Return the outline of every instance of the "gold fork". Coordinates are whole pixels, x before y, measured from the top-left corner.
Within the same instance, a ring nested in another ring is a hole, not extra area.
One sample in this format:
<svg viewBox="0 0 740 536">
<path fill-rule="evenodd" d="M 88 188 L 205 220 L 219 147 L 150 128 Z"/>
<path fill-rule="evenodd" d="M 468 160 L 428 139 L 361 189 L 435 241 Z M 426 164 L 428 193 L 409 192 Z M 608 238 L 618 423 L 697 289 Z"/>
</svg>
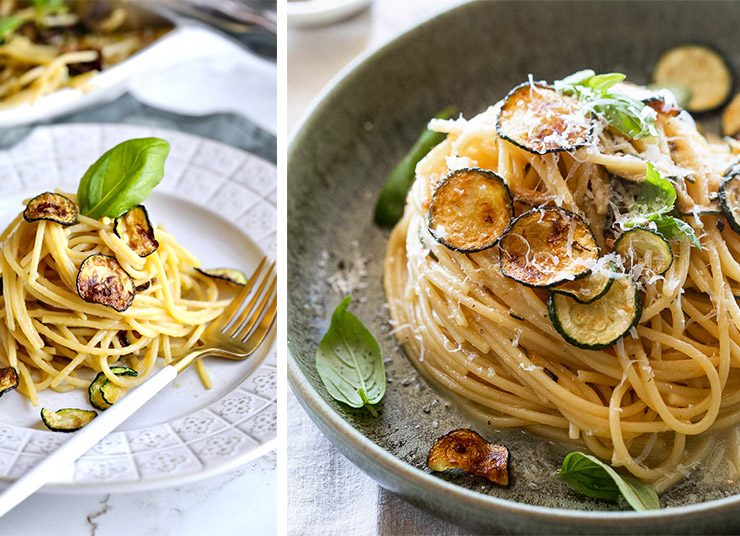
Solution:
<svg viewBox="0 0 740 536">
<path fill-rule="evenodd" d="M 166 366 L 72 436 L 69 440 L 4 491 L 0 497 L 0 518 L 9 511 L 49 481 L 54 479 L 71 464 L 116 428 L 176 378 L 178 374 L 199 358 L 206 356 L 238 360 L 244 360 L 254 353 L 264 341 L 274 326 L 277 306 L 275 262 L 271 263 L 265 271 L 268 258 L 264 257 L 248 281 L 219 317 L 209 324 L 204 333 L 204 345 L 188 354 L 175 363 Z"/>
</svg>

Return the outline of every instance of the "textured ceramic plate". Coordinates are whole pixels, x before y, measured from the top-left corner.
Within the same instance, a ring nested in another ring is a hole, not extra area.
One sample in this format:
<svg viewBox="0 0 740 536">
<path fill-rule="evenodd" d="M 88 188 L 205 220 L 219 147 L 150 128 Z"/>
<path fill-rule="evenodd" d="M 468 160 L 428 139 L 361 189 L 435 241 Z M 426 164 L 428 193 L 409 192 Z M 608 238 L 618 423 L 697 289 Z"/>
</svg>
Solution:
<svg viewBox="0 0 740 536">
<path fill-rule="evenodd" d="M 296 395 L 319 426 L 348 457 L 387 488 L 452 520 L 487 529 L 504 527 L 511 532 L 594 530 L 608 522 L 610 532 L 726 530 L 740 524 L 740 482 L 715 480 L 702 471 L 661 497 L 665 509 L 654 513 L 615 512 L 610 504 L 584 499 L 571 491 L 553 475 L 568 448 L 518 431 L 496 431 L 486 428 L 486 435 L 512 448 L 514 485 L 501 489 L 463 476 L 431 475 L 423 466 L 432 439 L 454 428 L 475 425 L 444 395 L 421 378 L 391 336 L 382 286 L 382 265 L 388 234 L 372 224 L 373 205 L 384 179 L 434 113 L 453 102 L 468 116 L 480 112 L 529 75 L 551 80 L 589 66 L 598 72 L 621 71 L 637 82 L 648 82 L 652 67 L 662 50 L 685 41 L 710 42 L 724 52 L 738 72 L 740 42 L 735 38 L 740 9 L 739 3 L 561 2 L 476 2 L 459 7 L 417 27 L 348 68 L 325 92 L 294 136 L 289 152 L 288 249 L 288 311 L 289 377 Z M 334 307 L 346 292 L 354 295 L 353 309 L 380 339 L 386 357 L 389 385 L 378 419 L 334 402 L 321 384 L 314 366 L 315 350 Z M 708 464 L 723 464 L 723 459 L 711 459 Z"/>
<path fill-rule="evenodd" d="M 38 128 L 14 148 L 0 153 L 0 227 L 4 228 L 23 207 L 21 200 L 58 187 L 74 192 L 85 169 L 107 149 L 125 139 L 157 135 L 171 142 L 165 178 L 146 203 L 152 222 L 161 224 L 206 265 L 240 267 L 249 274 L 265 253 L 274 258 L 276 249 L 275 170 L 271 164 L 245 152 L 220 143 L 172 131 L 121 125 L 66 125 Z M 62 478 L 43 489 L 79 493 L 152 488 L 202 478 L 247 462 L 273 449 L 276 432 L 276 365 L 274 341 L 270 339 L 255 356 L 244 362 L 206 361 L 215 383 L 211 391 L 204 390 L 194 370 L 187 370 L 152 401 L 79 460 Z M 39 408 L 32 407 L 25 398 L 9 392 L 0 401 L 0 480 L 14 481 L 69 436 L 46 430 L 39 420 Z M 83 392 L 41 393 L 42 407 L 87 407 L 88 403 Z"/>
</svg>

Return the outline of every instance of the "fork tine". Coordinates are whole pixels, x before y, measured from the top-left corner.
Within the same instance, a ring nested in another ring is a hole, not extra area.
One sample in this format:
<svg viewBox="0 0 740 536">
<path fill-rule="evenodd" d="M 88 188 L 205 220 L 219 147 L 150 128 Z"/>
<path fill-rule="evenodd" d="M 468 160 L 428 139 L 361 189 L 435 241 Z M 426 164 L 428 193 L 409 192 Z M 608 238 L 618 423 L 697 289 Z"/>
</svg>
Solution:
<svg viewBox="0 0 740 536">
<path fill-rule="evenodd" d="M 243 325 L 239 327 L 234 337 L 237 339 L 242 341 L 246 339 L 252 329 L 254 328 L 271 299 L 275 296 L 276 281 L 277 279 L 276 275 L 273 275 L 270 287 L 264 295 L 257 309 L 253 311 L 249 318 L 245 318 Z"/>
<path fill-rule="evenodd" d="M 246 284 L 232 300 L 219 317 L 220 329 L 225 328 L 234 318 L 247 298 L 265 264 L 267 258 L 265 255 L 262 259 Z"/>
<path fill-rule="evenodd" d="M 226 335 L 233 336 L 239 331 L 240 327 L 250 315 L 255 306 L 262 295 L 264 290 L 267 285 L 271 275 L 275 266 L 275 262 L 272 262 L 257 288 L 239 316 L 236 319 L 236 314 L 226 323 L 225 323 L 223 331 Z"/>
<path fill-rule="evenodd" d="M 246 345 L 244 352 L 248 355 L 252 354 L 262 343 L 270 331 L 275 321 L 276 313 L 277 299 L 274 298 L 269 308 L 265 313 L 260 323 L 248 337 L 243 341 Z"/>
</svg>

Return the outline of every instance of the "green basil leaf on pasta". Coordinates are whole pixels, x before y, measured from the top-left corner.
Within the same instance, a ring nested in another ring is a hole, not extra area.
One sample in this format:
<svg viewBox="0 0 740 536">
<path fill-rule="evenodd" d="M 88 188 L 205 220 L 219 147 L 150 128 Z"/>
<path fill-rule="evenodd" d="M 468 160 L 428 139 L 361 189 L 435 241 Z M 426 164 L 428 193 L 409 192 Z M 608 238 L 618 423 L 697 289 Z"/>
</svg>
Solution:
<svg viewBox="0 0 740 536">
<path fill-rule="evenodd" d="M 659 509 L 660 505 L 659 497 L 653 488 L 633 478 L 619 475 L 613 468 L 594 457 L 580 452 L 571 452 L 564 459 L 561 467 L 558 471 L 558 475 L 576 491 L 581 494 L 592 498 L 616 501 L 621 497 L 635 510 L 639 511 Z"/>
<path fill-rule="evenodd" d="M 13 16 L 8 16 L 0 18 L 0 39 L 5 39 L 10 35 L 18 28 L 27 21 L 19 17 Z"/>
<path fill-rule="evenodd" d="M 117 145 L 102 155 L 83 175 L 78 188 L 78 203 L 81 214 L 94 218 L 110 217 L 115 218 L 143 202 L 162 179 L 164 175 L 164 166 L 170 147 L 167 141 L 157 138 L 140 138 L 125 141 Z"/>
<path fill-rule="evenodd" d="M 425 129 L 410 151 L 390 173 L 380 193 L 375 207 L 374 220 L 377 225 L 385 227 L 391 227 L 399 221 L 403 214 L 407 194 L 414 180 L 416 165 L 428 152 L 446 138 L 445 134 Z M 438 113 L 435 117 L 439 119 L 447 119 L 456 113 L 456 108 L 448 107 Z"/>
<path fill-rule="evenodd" d="M 644 214 L 664 214 L 672 211 L 677 197 L 675 189 L 671 182 L 661 176 L 652 163 L 647 162 L 646 167 L 647 168 L 645 180 L 642 184 L 642 188 L 637 199 L 637 207 L 640 212 Z"/>
<path fill-rule="evenodd" d="M 687 223 L 677 218 L 669 216 L 663 215 L 659 217 L 649 219 L 655 224 L 658 231 L 665 237 L 670 240 L 678 240 L 688 238 L 695 247 L 701 250 L 701 245 L 697 237 L 693 228 Z"/>
<path fill-rule="evenodd" d="M 355 408 L 367 407 L 371 412 L 375 413 L 373 406 L 381 401 L 386 391 L 386 376 L 380 347 L 374 336 L 356 316 L 347 310 L 352 298 L 348 296 L 342 300 L 333 313 L 330 328 L 322 339 L 316 353 L 316 368 L 321 379 L 331 396 L 336 400 Z"/>
</svg>

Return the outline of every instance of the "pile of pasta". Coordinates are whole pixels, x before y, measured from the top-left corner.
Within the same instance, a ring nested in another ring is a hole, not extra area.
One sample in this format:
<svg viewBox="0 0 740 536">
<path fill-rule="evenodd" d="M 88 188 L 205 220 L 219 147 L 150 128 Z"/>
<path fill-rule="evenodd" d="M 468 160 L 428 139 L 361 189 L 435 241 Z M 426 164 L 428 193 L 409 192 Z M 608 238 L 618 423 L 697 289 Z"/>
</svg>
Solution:
<svg viewBox="0 0 740 536">
<path fill-rule="evenodd" d="M 740 235 L 715 208 L 719 184 L 740 153 L 737 143 L 703 137 L 690 116 L 670 106 L 656 106 L 655 127 L 658 135 L 632 139 L 596 120 L 588 134 L 591 140 L 570 150 L 534 152 L 503 138 L 497 128 L 502 106 L 500 102 L 471 119 L 431 120 L 429 128 L 448 136 L 419 163 L 403 217 L 391 234 L 385 261 L 385 288 L 395 333 L 416 366 L 494 428 L 525 427 L 540 435 L 565 441 L 579 441 L 599 457 L 662 490 L 681 479 L 706 456 L 719 437 L 727 438 L 727 462 L 736 476 L 740 471 L 740 262 Z M 515 216 L 537 207 L 559 207 L 581 217 L 589 227 L 603 256 L 614 250 L 614 193 L 620 184 L 644 180 L 648 161 L 675 185 L 681 219 L 692 227 L 701 244 L 700 250 L 687 239 L 671 240 L 673 262 L 666 273 L 642 281 L 643 305 L 639 322 L 611 346 L 596 350 L 580 348 L 566 341 L 549 320 L 547 289 L 531 288 L 502 275 L 498 245 L 476 252 L 461 252 L 447 246 L 430 232 L 429 213 L 434 190 L 456 169 L 482 169 L 501 176 L 513 197 Z M 524 124 L 524 133 L 535 127 Z"/>
</svg>

